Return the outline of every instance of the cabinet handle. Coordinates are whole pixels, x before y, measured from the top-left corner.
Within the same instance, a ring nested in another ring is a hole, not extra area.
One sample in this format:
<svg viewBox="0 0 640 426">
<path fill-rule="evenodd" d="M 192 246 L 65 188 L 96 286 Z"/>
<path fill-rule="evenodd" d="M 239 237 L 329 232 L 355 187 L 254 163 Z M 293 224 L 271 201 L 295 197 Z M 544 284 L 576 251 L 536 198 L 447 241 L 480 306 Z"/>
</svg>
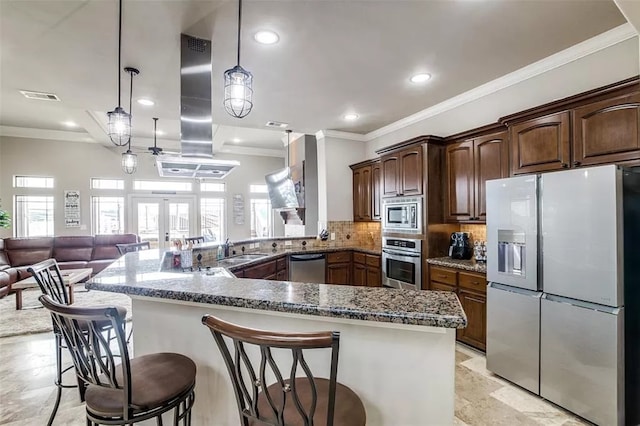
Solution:
<svg viewBox="0 0 640 426">
<path fill-rule="evenodd" d="M 472 284 L 479 285 L 479 282 L 475 281 L 472 281 Z"/>
<path fill-rule="evenodd" d="M 581 162 L 579 161 L 574 161 L 573 163 L 574 164 L 572 165 L 576 167 L 581 165 Z"/>
<path fill-rule="evenodd" d="M 561 166 L 563 168 L 567 168 L 570 166 L 566 163 L 562 163 Z"/>
<path fill-rule="evenodd" d="M 445 275 L 438 275 L 439 278 L 447 278 L 447 276 Z"/>
</svg>

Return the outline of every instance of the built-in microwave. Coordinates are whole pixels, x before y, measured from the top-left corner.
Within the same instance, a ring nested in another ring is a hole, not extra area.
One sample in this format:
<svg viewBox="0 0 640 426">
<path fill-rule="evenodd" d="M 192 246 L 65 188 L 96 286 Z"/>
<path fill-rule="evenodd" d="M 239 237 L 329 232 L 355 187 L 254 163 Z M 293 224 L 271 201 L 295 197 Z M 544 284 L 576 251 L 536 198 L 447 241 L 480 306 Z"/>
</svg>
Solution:
<svg viewBox="0 0 640 426">
<path fill-rule="evenodd" d="M 403 197 L 401 198 L 393 198 L 383 199 L 383 232 L 389 232 L 415 234 L 422 234 L 422 205 L 423 201 L 422 197 Z"/>
</svg>

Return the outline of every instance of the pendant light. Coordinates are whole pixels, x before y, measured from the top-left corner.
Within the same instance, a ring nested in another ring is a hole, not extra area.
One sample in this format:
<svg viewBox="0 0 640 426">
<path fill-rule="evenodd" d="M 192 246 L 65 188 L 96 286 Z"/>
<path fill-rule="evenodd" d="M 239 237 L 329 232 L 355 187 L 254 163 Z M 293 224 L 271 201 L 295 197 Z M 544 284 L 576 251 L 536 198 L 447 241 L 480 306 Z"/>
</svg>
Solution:
<svg viewBox="0 0 640 426">
<path fill-rule="evenodd" d="M 158 118 L 153 118 L 154 122 L 154 146 L 152 147 L 148 147 L 148 150 L 151 151 L 152 155 L 156 156 L 164 150 L 160 147 L 157 147 L 156 134 L 157 136 L 157 124 Z"/>
<path fill-rule="evenodd" d="M 114 110 L 107 113 L 108 117 L 108 133 L 111 140 L 116 146 L 124 146 L 129 142 L 131 134 L 131 115 L 124 110 L 121 106 L 121 79 L 120 75 L 121 69 L 121 52 L 122 30 L 122 0 L 119 0 L 119 13 L 118 36 L 118 71 L 117 75 L 118 87 L 118 106 Z"/>
<path fill-rule="evenodd" d="M 129 136 L 128 144 L 128 148 L 126 152 L 122 154 L 121 164 L 124 172 L 128 174 L 133 174 L 137 169 L 138 160 L 137 159 L 137 155 L 131 151 L 131 136 Z M 131 67 L 126 67 L 124 71 L 130 74 L 130 102 L 129 106 L 131 112 L 132 108 L 132 94 L 133 76 L 139 74 L 139 70 Z M 129 120 L 131 120 L 131 115 L 129 115 Z"/>
<path fill-rule="evenodd" d="M 252 74 L 244 69 L 240 65 L 241 27 L 242 0 L 239 0 L 238 17 L 237 52 L 237 65 L 224 73 L 225 83 L 224 106 L 227 113 L 236 118 L 243 118 L 249 114 L 253 106 L 252 99 L 253 90 L 252 89 Z"/>
</svg>

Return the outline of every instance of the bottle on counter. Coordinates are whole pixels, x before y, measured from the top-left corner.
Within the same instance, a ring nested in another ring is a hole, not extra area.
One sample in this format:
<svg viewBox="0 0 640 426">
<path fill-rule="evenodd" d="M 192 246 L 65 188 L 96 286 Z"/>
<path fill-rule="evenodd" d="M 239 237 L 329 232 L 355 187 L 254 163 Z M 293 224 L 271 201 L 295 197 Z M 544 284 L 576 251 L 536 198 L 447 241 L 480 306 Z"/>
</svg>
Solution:
<svg viewBox="0 0 640 426">
<path fill-rule="evenodd" d="M 217 260 L 222 260 L 224 258 L 224 254 L 223 250 L 222 245 L 218 245 L 217 252 Z"/>
</svg>

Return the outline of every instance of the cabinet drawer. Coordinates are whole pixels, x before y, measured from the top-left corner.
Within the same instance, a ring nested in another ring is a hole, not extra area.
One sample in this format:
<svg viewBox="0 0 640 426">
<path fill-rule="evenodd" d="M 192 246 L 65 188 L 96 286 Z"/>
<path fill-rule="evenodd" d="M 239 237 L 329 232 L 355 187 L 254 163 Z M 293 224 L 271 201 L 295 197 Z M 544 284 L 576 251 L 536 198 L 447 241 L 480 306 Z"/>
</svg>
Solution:
<svg viewBox="0 0 640 426">
<path fill-rule="evenodd" d="M 457 287 L 444 284 L 437 282 L 431 281 L 430 284 L 430 290 L 439 291 L 448 291 L 455 292 Z"/>
<path fill-rule="evenodd" d="M 337 263 L 350 262 L 351 260 L 351 253 L 348 251 L 344 251 L 340 252 L 336 252 L 328 253 L 327 256 L 327 263 Z"/>
<path fill-rule="evenodd" d="M 457 283 L 457 272 L 453 270 L 438 267 L 430 266 L 430 281 L 437 281 L 441 283 L 449 284 L 455 286 Z"/>
<path fill-rule="evenodd" d="M 474 290 L 481 293 L 486 293 L 486 284 L 487 286 L 486 276 L 482 275 L 473 274 L 464 272 L 459 272 L 459 286 L 470 290 Z"/>
<path fill-rule="evenodd" d="M 275 279 L 276 269 L 276 260 L 245 268 L 244 273 L 244 278 L 251 278 L 262 279 L 273 275 Z"/>
<path fill-rule="evenodd" d="M 366 265 L 370 266 L 377 267 L 379 268 L 381 264 L 381 257 L 376 255 L 366 255 Z"/>
<path fill-rule="evenodd" d="M 363 264 L 363 265 L 366 264 L 365 257 L 366 259 L 366 255 L 363 253 L 354 252 L 353 255 L 353 261 L 354 263 Z"/>
<path fill-rule="evenodd" d="M 287 267 L 287 261 L 286 257 L 281 258 L 276 260 L 277 271 L 282 271 L 286 269 Z"/>
</svg>

